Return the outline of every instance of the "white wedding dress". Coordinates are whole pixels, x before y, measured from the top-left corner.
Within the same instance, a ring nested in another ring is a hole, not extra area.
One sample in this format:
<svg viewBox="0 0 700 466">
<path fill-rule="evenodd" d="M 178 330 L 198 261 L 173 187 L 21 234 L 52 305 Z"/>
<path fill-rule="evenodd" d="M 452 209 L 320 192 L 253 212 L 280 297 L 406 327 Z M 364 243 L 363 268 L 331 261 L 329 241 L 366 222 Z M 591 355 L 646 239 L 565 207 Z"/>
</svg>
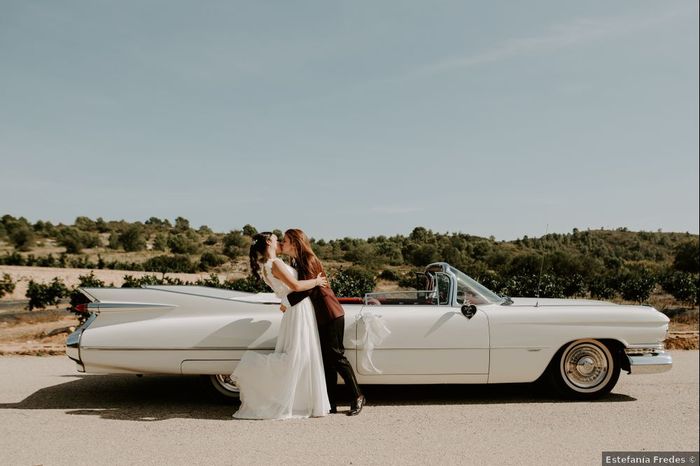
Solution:
<svg viewBox="0 0 700 466">
<path fill-rule="evenodd" d="M 318 331 L 314 310 L 310 299 L 306 298 L 296 305 L 288 308 L 283 315 L 274 353 L 265 354 L 253 351 L 246 351 L 231 377 L 240 389 L 241 407 L 232 417 L 242 419 L 281 419 L 325 416 L 331 410 L 326 387 Z M 278 297 L 285 301 L 290 289 L 272 274 L 272 259 L 263 265 L 262 276 Z M 296 278 L 297 271 L 279 259 L 275 259 Z"/>
</svg>

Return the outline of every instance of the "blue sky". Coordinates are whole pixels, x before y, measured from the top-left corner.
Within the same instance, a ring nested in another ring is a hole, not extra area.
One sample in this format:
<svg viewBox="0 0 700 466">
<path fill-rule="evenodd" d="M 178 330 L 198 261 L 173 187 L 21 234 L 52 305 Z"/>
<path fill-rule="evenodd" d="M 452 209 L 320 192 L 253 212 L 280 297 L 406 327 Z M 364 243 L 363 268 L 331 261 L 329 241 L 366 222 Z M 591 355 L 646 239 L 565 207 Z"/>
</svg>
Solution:
<svg viewBox="0 0 700 466">
<path fill-rule="evenodd" d="M 698 232 L 698 1 L 678 1 L 384 2 L 316 1 L 204 2 L 156 1 L 0 1 L 0 212 L 71 224 L 78 215 L 130 221 L 185 216 L 195 226 L 205 224 L 220 232 L 251 224 L 260 229 L 300 227 L 316 238 L 361 237 L 409 233 L 414 226 L 507 239 L 572 229 L 627 227 L 633 230 Z"/>
</svg>

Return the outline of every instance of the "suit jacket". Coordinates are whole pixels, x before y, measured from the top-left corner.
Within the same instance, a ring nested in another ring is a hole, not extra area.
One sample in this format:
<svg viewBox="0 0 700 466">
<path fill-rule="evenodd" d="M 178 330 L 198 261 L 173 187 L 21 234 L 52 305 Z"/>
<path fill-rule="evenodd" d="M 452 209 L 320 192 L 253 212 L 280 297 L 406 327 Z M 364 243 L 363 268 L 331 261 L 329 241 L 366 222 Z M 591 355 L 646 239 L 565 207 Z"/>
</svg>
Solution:
<svg viewBox="0 0 700 466">
<path fill-rule="evenodd" d="M 330 287 L 320 287 L 316 286 L 310 290 L 294 292 L 290 293 L 287 297 L 289 304 L 293 306 L 297 304 L 307 297 L 311 299 L 314 309 L 318 327 L 323 326 L 344 315 L 344 311 L 336 296 Z"/>
</svg>

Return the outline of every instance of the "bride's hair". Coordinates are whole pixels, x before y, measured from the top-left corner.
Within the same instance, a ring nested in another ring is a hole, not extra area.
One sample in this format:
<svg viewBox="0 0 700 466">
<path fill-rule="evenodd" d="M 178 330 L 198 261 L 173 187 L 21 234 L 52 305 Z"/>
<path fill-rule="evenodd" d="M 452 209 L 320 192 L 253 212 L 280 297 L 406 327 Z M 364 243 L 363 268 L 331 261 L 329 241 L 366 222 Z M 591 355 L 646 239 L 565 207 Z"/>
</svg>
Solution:
<svg viewBox="0 0 700 466">
<path fill-rule="evenodd" d="M 309 240 L 305 233 L 299 229 L 290 229 L 285 232 L 285 238 L 288 238 L 291 246 L 295 252 L 295 256 L 292 260 L 292 266 L 297 269 L 299 278 L 303 280 L 314 278 L 320 273 L 326 275 L 321 263 L 313 251 Z"/>
<path fill-rule="evenodd" d="M 267 253 L 268 246 L 267 242 L 273 234 L 272 232 L 261 232 L 253 236 L 253 242 L 250 247 L 249 254 L 250 266 L 252 274 L 259 280 L 263 279 L 260 274 L 261 264 L 265 263 L 269 258 L 268 251 Z"/>
</svg>

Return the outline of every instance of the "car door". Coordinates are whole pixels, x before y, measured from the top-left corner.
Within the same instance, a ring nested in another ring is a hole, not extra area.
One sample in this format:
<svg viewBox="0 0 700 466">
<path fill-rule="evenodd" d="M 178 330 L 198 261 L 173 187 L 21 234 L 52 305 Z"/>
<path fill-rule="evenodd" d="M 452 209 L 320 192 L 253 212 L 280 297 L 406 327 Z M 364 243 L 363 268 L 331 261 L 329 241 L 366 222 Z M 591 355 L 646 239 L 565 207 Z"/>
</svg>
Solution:
<svg viewBox="0 0 700 466">
<path fill-rule="evenodd" d="M 358 372 L 364 375 L 372 375 L 377 374 L 360 362 L 369 360 L 373 366 L 383 374 L 392 375 L 479 374 L 487 375 L 489 366 L 489 332 L 487 315 L 483 312 L 479 311 L 470 319 L 463 315 L 460 308 L 446 305 L 419 304 L 421 305 L 364 305 L 357 319 L 357 332 L 359 344 L 357 348 Z M 376 317 L 390 333 L 370 352 L 361 342 L 366 334 L 369 321 L 368 315 Z"/>
</svg>

